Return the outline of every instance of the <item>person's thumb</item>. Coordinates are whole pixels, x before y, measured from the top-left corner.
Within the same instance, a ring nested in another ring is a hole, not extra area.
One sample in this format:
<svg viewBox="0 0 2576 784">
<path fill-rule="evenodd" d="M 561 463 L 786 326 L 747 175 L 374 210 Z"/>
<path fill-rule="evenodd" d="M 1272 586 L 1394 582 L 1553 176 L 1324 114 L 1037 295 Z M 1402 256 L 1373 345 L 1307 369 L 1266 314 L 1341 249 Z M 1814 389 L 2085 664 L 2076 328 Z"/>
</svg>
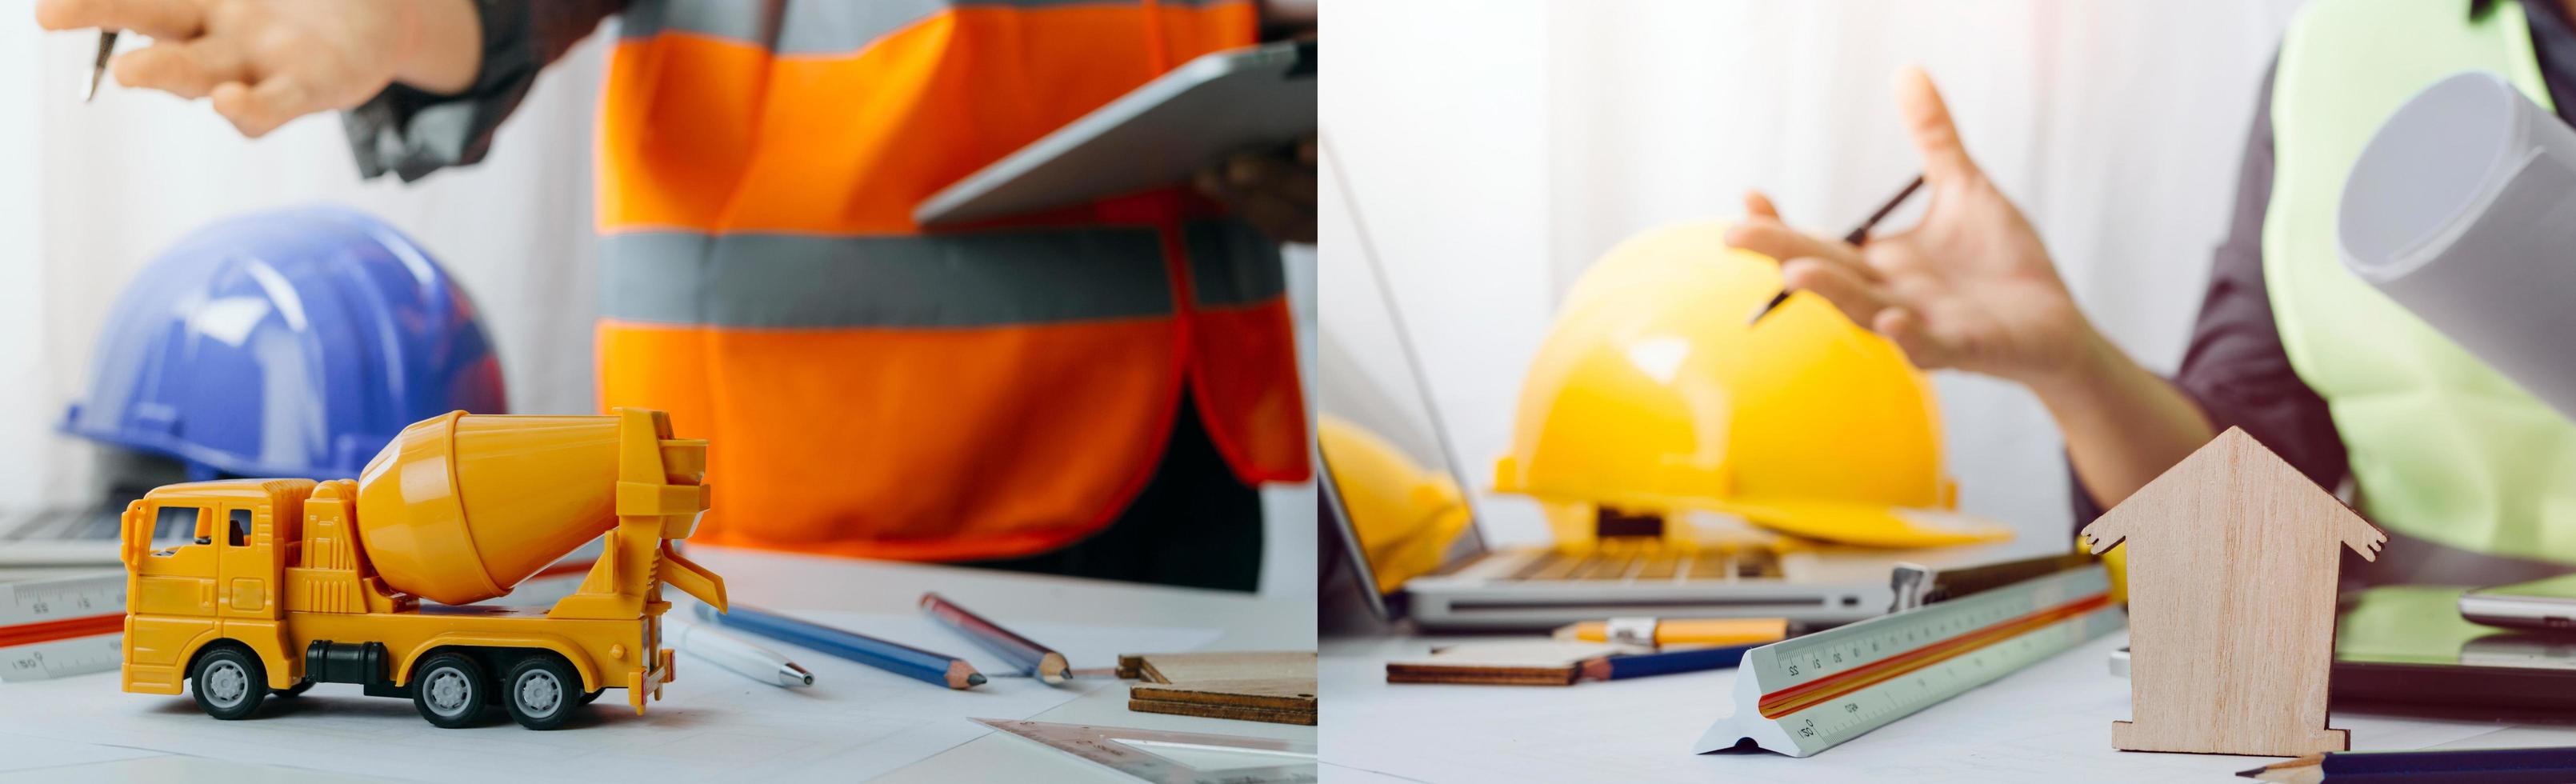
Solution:
<svg viewBox="0 0 2576 784">
<path fill-rule="evenodd" d="M 1895 84 L 1895 97 L 1901 117 L 1922 160 L 1926 179 L 1935 183 L 1975 176 L 1979 170 L 1965 149 L 1945 103 L 1928 75 L 1920 67 L 1908 66 L 1900 70 Z"/>
</svg>

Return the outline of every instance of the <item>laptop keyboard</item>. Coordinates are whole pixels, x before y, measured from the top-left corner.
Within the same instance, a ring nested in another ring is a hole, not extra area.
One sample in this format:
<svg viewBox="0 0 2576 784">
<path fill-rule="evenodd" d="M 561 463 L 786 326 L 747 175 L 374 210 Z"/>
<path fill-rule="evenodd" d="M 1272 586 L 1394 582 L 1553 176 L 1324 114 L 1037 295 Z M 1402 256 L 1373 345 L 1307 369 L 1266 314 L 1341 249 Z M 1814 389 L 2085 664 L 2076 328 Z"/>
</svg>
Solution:
<svg viewBox="0 0 2576 784">
<path fill-rule="evenodd" d="M 0 545 L 10 542 L 36 542 L 94 540 L 115 541 L 120 537 L 121 509 L 87 508 L 54 508 L 50 509 L 0 510 Z M 185 523 L 169 525 L 170 530 L 156 531 L 155 541 L 179 538 L 194 532 Z"/>
<path fill-rule="evenodd" d="M 1602 581 L 1625 580 L 1666 581 L 1712 581 L 1777 578 L 1783 575 L 1777 555 L 1766 549 L 1697 550 L 1665 545 L 1658 540 L 1652 543 L 1630 543 L 1607 541 L 1591 552 L 1553 551 L 1532 559 L 1505 579 L 1529 581 Z"/>
</svg>

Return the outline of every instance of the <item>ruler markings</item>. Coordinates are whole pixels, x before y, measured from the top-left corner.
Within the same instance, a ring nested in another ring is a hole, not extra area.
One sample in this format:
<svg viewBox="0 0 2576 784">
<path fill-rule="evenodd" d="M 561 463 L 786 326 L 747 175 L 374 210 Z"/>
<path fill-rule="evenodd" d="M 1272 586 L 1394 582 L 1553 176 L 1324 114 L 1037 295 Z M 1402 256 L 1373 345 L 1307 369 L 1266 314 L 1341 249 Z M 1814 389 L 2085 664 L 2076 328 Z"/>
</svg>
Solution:
<svg viewBox="0 0 2576 784">
<path fill-rule="evenodd" d="M 125 575 L 116 571 L 105 573 L 0 583 L 0 680 L 25 680 L 116 669 L 120 661 L 126 588 Z"/>
<path fill-rule="evenodd" d="M 1759 747 L 1803 758 L 2049 656 L 2118 626 L 2121 613 L 2108 601 L 2106 573 L 2093 565 L 1773 644 L 1748 653 L 1736 679 L 1736 713 L 1713 726 L 1699 741 L 1700 752 L 1732 747 L 1748 739 Z"/>
<path fill-rule="evenodd" d="M 979 718 L 978 723 L 1143 780 L 1165 784 L 1309 784 L 1318 781 L 1316 762 L 1309 761 L 1284 764 L 1267 764 L 1211 770 L 1196 769 L 1124 741 L 1138 741 L 1258 755 L 1265 754 L 1313 755 L 1315 745 L 1263 738 Z"/>
</svg>

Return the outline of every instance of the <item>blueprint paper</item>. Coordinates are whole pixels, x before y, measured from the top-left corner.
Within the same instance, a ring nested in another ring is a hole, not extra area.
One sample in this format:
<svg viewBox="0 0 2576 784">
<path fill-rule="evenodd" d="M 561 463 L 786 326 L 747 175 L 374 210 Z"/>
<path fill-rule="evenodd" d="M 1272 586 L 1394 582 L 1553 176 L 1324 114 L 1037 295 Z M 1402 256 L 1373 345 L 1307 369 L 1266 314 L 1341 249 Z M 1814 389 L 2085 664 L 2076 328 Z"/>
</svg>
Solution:
<svg viewBox="0 0 2576 784">
<path fill-rule="evenodd" d="M 2563 414 L 2576 417 L 2576 306 L 2576 186 L 2576 132 L 2492 73 L 2472 72 L 2452 76 L 2425 89 L 2386 121 L 2354 164 L 2340 201 L 2337 225 L 2345 267 L 2441 333 L 2455 343 Z M 2423 368 L 2454 379 L 2457 368 Z"/>
</svg>

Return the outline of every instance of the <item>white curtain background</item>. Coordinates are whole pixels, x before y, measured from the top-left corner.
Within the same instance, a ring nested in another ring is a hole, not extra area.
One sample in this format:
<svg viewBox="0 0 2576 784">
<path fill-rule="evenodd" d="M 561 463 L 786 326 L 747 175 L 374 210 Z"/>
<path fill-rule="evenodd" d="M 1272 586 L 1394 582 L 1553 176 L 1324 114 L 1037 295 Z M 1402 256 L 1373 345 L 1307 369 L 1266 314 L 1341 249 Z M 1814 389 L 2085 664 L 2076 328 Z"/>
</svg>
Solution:
<svg viewBox="0 0 2576 784">
<path fill-rule="evenodd" d="M 203 104 L 155 92 L 117 88 L 111 77 L 92 104 L 79 102 L 97 42 L 94 33 L 43 34 L 21 4 L 0 14 L 0 125 L 0 263 L 8 271 L 0 354 L 13 371 L 0 379 L 0 437 L 15 466 L 0 477 L 11 504 L 85 502 L 91 490 L 91 448 L 86 442 L 54 434 L 65 404 L 83 391 L 107 311 L 124 287 L 163 250 L 190 231 L 227 216 L 302 203 L 345 203 L 378 215 L 422 244 L 470 294 L 500 355 L 514 412 L 586 412 L 594 409 L 590 325 L 596 310 L 590 192 L 592 122 L 606 49 L 597 35 L 541 78 L 480 166 L 444 171 L 409 186 L 393 178 L 360 181 L 336 115 L 302 118 L 259 140 L 245 140 Z M 127 39 L 128 52 L 148 42 Z"/>
<path fill-rule="evenodd" d="M 92 446 L 54 432 L 66 404 L 82 391 L 105 314 L 128 280 L 181 235 L 221 217 L 268 208 L 323 202 L 347 203 L 382 217 L 426 247 L 469 291 L 499 352 L 514 412 L 594 411 L 592 324 L 597 311 L 592 203 L 593 125 L 613 20 L 545 73 L 478 166 L 447 170 L 408 186 L 393 178 L 360 182 L 336 116 L 304 117 L 257 141 L 244 140 L 202 103 L 107 84 L 93 104 L 79 102 L 97 40 L 92 33 L 47 34 L 35 28 L 27 5 L 0 3 L 0 281 L 0 424 L 0 506 L 85 503 L 92 487 Z M 1263 591 L 1313 594 L 1315 535 L 1311 484 L 1265 492 L 1268 522 Z M 1313 324 L 1313 254 L 1292 252 L 1290 280 L 1305 325 Z"/>
<path fill-rule="evenodd" d="M 1756 2 L 1749 0 L 1331 0 L 1324 10 L 1336 56 L 1322 119 L 1426 362 L 1434 398 L 1473 484 L 1489 484 L 1492 460 L 1507 451 L 1521 372 L 1544 336 L 1558 298 L 1594 259 L 1621 239 L 1661 224 L 1739 215 L 1741 192 L 1766 189 L 1793 223 L 1840 235 L 1919 170 L 1896 118 L 1888 86 L 1900 65 L 1923 64 L 1943 89 L 1971 152 L 2031 217 L 2090 318 L 2147 366 L 2168 373 L 2178 364 L 2233 197 L 2239 155 L 2260 80 L 2295 0 L 2066 2 L 2030 0 Z M 1938 376 L 1950 464 L 1966 509 L 2014 524 L 2028 538 L 2070 538 L 2062 444 L 2045 412 L 2017 386 L 1946 372 Z M 1354 269 L 1353 213 L 1331 186 L 1324 191 L 1324 325 L 1336 329 L 1336 277 Z M 1488 534 L 1507 541 L 1544 541 L 1546 531 L 1528 502 L 1487 495 Z M 1919 201 L 1888 224 L 1911 225 Z"/>
</svg>

